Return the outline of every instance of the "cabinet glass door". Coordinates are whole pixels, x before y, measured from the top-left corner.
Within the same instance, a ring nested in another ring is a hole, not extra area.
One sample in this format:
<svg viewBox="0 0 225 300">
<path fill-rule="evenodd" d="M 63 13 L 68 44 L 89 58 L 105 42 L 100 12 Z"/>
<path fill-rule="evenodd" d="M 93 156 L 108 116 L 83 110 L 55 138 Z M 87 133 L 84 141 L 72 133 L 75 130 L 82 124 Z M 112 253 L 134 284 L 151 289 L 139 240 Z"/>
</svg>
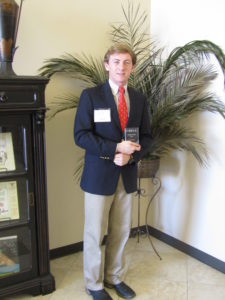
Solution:
<svg viewBox="0 0 225 300">
<path fill-rule="evenodd" d="M 35 277 L 37 273 L 37 256 L 35 226 L 35 201 L 34 196 L 33 169 L 31 139 L 32 118 L 30 114 L 16 114 L 0 116 L 0 288 L 23 280 Z"/>
<path fill-rule="evenodd" d="M 30 271 L 32 267 L 31 258 L 31 241 L 30 232 L 29 228 L 25 227 L 26 228 L 21 228 L 12 230 L 8 230 L 3 233 L 0 238 L 0 278 L 12 275 L 18 273 Z"/>
<path fill-rule="evenodd" d="M 0 228 L 20 224 L 27 224 L 30 220 L 30 206 L 33 205 L 33 185 L 32 162 L 32 152 L 28 136 L 30 136 L 31 121 L 28 115 L 14 115 L 6 117 L 1 115 L 0 119 Z M 8 122 L 9 118 L 11 120 L 9 125 Z"/>
</svg>

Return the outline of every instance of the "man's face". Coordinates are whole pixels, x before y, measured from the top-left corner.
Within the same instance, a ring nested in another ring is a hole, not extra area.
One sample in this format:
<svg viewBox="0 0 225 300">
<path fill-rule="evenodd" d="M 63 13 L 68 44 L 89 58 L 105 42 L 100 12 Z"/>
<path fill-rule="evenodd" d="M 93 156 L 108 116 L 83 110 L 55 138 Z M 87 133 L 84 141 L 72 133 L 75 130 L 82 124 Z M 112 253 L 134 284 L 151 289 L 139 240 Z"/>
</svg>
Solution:
<svg viewBox="0 0 225 300">
<path fill-rule="evenodd" d="M 109 79 L 113 81 L 116 85 L 121 86 L 123 86 L 127 84 L 130 75 L 133 70 L 134 66 L 133 67 L 132 59 L 129 53 L 115 53 L 111 55 L 108 62 L 109 63 L 105 62 L 105 67 L 106 69 L 109 73 Z"/>
</svg>

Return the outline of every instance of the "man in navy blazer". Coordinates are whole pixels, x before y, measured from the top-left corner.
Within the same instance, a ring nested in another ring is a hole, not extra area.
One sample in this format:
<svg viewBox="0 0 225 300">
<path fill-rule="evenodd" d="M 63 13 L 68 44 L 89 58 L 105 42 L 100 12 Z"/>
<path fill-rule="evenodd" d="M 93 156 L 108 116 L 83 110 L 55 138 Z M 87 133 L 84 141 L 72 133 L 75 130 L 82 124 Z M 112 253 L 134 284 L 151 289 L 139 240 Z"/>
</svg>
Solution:
<svg viewBox="0 0 225 300">
<path fill-rule="evenodd" d="M 132 211 L 132 193 L 137 190 L 137 164 L 148 148 L 151 142 L 151 135 L 148 110 L 145 97 L 134 89 L 127 86 L 129 77 L 136 63 L 136 56 L 130 48 L 121 44 L 115 44 L 107 52 L 104 59 L 105 67 L 109 74 L 109 81 L 101 85 L 84 90 L 81 95 L 75 119 L 74 134 L 76 144 L 85 150 L 85 156 L 84 167 L 81 179 L 81 187 L 84 191 L 85 205 L 84 248 L 84 275 L 87 292 L 96 300 L 108 300 L 112 298 L 103 287 L 113 288 L 119 296 L 128 299 L 135 297 L 135 292 L 123 282 L 124 276 L 124 248 L 129 237 Z M 124 139 L 124 133 L 121 128 L 118 111 L 118 90 L 121 86 L 125 89 L 125 100 L 128 113 L 127 128 L 139 128 L 139 143 Z M 103 238 L 106 233 L 108 234 L 105 250 L 105 256 L 101 246 Z"/>
</svg>

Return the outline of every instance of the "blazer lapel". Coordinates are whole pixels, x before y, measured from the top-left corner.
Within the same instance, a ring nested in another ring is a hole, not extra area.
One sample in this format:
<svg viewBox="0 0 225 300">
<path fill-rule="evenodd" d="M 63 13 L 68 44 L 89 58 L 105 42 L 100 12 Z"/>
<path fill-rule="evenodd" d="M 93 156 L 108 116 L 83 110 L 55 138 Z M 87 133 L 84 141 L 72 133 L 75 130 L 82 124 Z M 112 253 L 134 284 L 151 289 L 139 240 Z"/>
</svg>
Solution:
<svg viewBox="0 0 225 300">
<path fill-rule="evenodd" d="M 134 94 L 133 93 L 132 89 L 131 89 L 128 87 L 129 98 L 130 102 L 130 109 L 127 125 L 127 127 L 132 127 L 131 124 L 132 124 L 132 120 L 134 120 L 136 116 L 135 113 L 135 103 L 136 103 Z"/>
<path fill-rule="evenodd" d="M 114 120 L 114 123 L 118 128 L 121 132 L 121 128 L 118 113 L 117 107 L 115 101 L 109 84 L 108 81 L 104 84 L 104 98 L 105 98 L 108 105 L 111 110 L 111 117 L 113 122 Z"/>
</svg>

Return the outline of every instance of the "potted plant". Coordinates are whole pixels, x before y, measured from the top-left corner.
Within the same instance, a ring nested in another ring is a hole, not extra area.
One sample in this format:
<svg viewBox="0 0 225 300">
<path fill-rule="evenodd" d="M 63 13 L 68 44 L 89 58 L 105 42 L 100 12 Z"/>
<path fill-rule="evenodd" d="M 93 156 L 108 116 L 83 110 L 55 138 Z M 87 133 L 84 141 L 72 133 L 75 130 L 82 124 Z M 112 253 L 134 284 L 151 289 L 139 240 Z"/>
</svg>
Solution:
<svg viewBox="0 0 225 300">
<path fill-rule="evenodd" d="M 139 176 L 142 177 L 154 176 L 154 172 L 150 175 L 146 175 L 143 165 L 143 161 L 150 161 L 150 164 L 156 160 L 155 171 L 159 165 L 159 159 L 173 149 L 183 150 L 191 152 L 198 162 L 202 165 L 206 164 L 208 158 L 207 150 L 203 141 L 198 137 L 194 131 L 184 124 L 184 120 L 196 112 L 206 111 L 219 113 L 225 119 L 225 106 L 216 95 L 207 91 L 210 84 L 216 78 L 217 74 L 213 67 L 206 62 L 210 54 L 214 55 L 219 63 L 223 71 L 225 71 L 225 56 L 222 50 L 215 44 L 210 41 L 193 41 L 181 47 L 175 48 L 167 57 L 163 57 L 164 51 L 154 43 L 150 43 L 149 36 L 146 30 L 147 14 L 140 11 L 140 5 L 134 7 L 132 2 L 128 2 L 127 10 L 122 6 L 125 21 L 119 24 L 113 25 L 112 24 L 110 34 L 112 42 L 121 43 L 126 43 L 131 47 L 138 57 L 137 64 L 128 84 L 143 92 L 147 99 L 153 140 L 148 153 L 142 161 L 139 167 Z M 47 59 L 40 70 L 40 74 L 49 78 L 58 72 L 63 73 L 71 74 L 74 80 L 79 79 L 85 83 L 85 87 L 93 86 L 105 82 L 107 76 L 102 59 L 98 59 L 91 56 L 66 54 L 58 58 Z M 76 108 L 79 102 L 79 95 L 72 95 L 61 98 L 59 102 L 50 107 L 50 117 L 54 117 L 56 114 L 68 109 L 72 109 Z M 77 170 L 81 168 L 82 163 L 80 164 Z"/>
</svg>

